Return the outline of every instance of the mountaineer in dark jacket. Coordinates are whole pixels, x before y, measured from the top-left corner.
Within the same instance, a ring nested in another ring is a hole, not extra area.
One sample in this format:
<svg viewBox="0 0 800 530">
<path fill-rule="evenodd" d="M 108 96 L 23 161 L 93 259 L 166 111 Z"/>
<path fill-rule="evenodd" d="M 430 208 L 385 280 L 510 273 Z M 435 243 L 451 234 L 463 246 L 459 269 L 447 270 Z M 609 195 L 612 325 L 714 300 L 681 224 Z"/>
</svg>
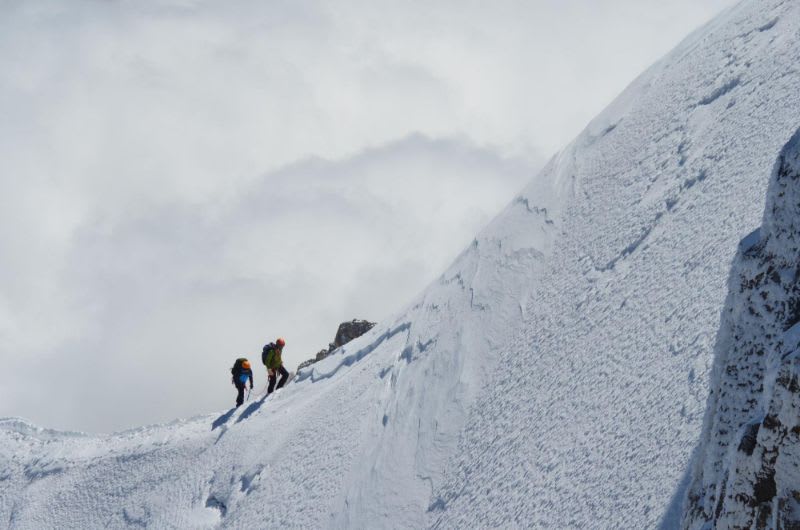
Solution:
<svg viewBox="0 0 800 530">
<path fill-rule="evenodd" d="M 237 407 L 243 404 L 244 398 L 244 392 L 246 384 L 249 378 L 250 388 L 252 391 L 253 385 L 253 373 L 249 361 L 245 358 L 238 358 L 231 369 L 232 377 L 232 383 L 235 385 L 238 392 L 236 402 Z"/>
</svg>

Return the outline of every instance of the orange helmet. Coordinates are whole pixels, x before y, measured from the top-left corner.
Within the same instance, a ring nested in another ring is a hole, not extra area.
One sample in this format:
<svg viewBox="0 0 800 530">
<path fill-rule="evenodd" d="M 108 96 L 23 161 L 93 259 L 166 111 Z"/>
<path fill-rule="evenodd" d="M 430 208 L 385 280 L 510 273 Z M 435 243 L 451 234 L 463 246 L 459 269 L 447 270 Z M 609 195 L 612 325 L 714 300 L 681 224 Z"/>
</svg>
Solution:
<svg viewBox="0 0 800 530">
<path fill-rule="evenodd" d="M 284 339 L 282 338 L 278 338 L 276 341 L 276 345 L 279 347 L 284 347 L 286 343 Z"/>
<path fill-rule="evenodd" d="M 246 370 L 250 370 L 251 368 L 251 366 L 248 360 L 246 360 L 242 362 L 242 368 Z"/>
</svg>

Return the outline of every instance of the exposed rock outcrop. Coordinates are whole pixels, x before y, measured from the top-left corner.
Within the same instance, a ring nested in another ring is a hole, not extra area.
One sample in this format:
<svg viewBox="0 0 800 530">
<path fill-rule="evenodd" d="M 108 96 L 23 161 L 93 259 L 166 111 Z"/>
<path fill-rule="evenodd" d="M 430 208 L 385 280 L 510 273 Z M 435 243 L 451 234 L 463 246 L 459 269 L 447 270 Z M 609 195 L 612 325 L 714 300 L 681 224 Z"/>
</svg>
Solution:
<svg viewBox="0 0 800 530">
<path fill-rule="evenodd" d="M 800 528 L 800 133 L 800 129 L 781 152 L 772 174 L 762 227 L 742 241 L 729 280 L 729 292 L 717 341 L 715 362 L 705 423 L 684 514 L 684 527 L 689 529 L 722 528 Z"/>
<path fill-rule="evenodd" d="M 329 343 L 328 348 L 320 350 L 313 359 L 309 359 L 300 364 L 297 369 L 298 373 L 302 369 L 311 365 L 325 358 L 338 348 L 359 337 L 366 333 L 377 324 L 364 320 L 353 319 L 352 321 L 344 322 L 340 324 L 333 342 Z"/>
</svg>

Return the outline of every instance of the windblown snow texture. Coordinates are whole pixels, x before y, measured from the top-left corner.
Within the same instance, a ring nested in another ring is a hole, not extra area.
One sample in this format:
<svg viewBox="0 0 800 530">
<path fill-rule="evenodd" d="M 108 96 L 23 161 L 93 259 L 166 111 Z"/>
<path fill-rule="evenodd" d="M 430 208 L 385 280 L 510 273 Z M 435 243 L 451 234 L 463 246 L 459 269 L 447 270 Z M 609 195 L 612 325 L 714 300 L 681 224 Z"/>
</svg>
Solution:
<svg viewBox="0 0 800 530">
<path fill-rule="evenodd" d="M 49 432 L 12 419 L 0 423 L 0 523 L 13 528 L 184 527 L 423 528 L 528 527 L 551 528 L 664 528 L 678 526 L 689 480 L 690 460 L 702 430 L 715 343 L 737 243 L 759 225 L 770 172 L 779 151 L 800 124 L 800 1 L 747 0 L 692 35 L 669 55 L 642 75 L 568 147 L 484 230 L 445 273 L 407 308 L 298 375 L 296 381 L 267 399 L 257 397 L 237 410 L 101 437 Z M 769 410 L 787 406 L 783 367 L 776 375 Z M 768 429 L 759 428 L 754 458 L 788 439 L 765 439 Z M 776 464 L 775 489 L 788 484 L 781 466 Z"/>
<path fill-rule="evenodd" d="M 493 527 L 586 528 L 673 528 L 679 526 L 690 460 L 698 440 L 708 395 L 708 377 L 732 262 L 739 240 L 759 225 L 770 172 L 779 151 L 800 124 L 800 70 L 800 2 L 752 1 L 741 3 L 693 35 L 642 76 L 587 129 L 567 151 L 574 189 L 554 221 L 559 231 L 533 294 L 527 302 L 524 321 L 514 346 L 501 353 L 498 373 L 470 414 L 442 485 L 435 489 L 428 522 L 439 528 Z"/>
<path fill-rule="evenodd" d="M 709 523 L 719 528 L 800 528 L 800 353 L 800 129 L 782 151 L 772 174 L 762 227 L 742 242 L 729 282 L 729 293 L 717 342 L 708 411 L 688 499 L 685 528 L 706 528 Z"/>
</svg>

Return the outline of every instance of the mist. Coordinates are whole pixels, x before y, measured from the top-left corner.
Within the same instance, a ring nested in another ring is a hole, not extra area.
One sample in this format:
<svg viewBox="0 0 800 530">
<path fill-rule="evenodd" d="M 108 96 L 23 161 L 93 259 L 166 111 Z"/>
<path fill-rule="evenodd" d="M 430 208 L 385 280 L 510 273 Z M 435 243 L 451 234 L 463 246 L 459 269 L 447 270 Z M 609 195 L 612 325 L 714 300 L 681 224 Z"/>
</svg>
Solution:
<svg viewBox="0 0 800 530">
<path fill-rule="evenodd" d="M 258 358 L 262 344 L 283 335 L 287 341 L 285 361 L 290 369 L 328 344 L 341 321 L 357 318 L 381 320 L 400 310 L 444 268 L 537 171 L 642 70 L 732 1 L 512 1 L 491 3 L 178 1 L 6 1 L 0 7 L 0 356 L 0 416 L 21 416 L 48 427 L 105 432 L 223 409 L 234 403 L 228 369 L 237 356 Z M 256 370 L 256 388 L 264 385 L 264 373 Z"/>
</svg>

